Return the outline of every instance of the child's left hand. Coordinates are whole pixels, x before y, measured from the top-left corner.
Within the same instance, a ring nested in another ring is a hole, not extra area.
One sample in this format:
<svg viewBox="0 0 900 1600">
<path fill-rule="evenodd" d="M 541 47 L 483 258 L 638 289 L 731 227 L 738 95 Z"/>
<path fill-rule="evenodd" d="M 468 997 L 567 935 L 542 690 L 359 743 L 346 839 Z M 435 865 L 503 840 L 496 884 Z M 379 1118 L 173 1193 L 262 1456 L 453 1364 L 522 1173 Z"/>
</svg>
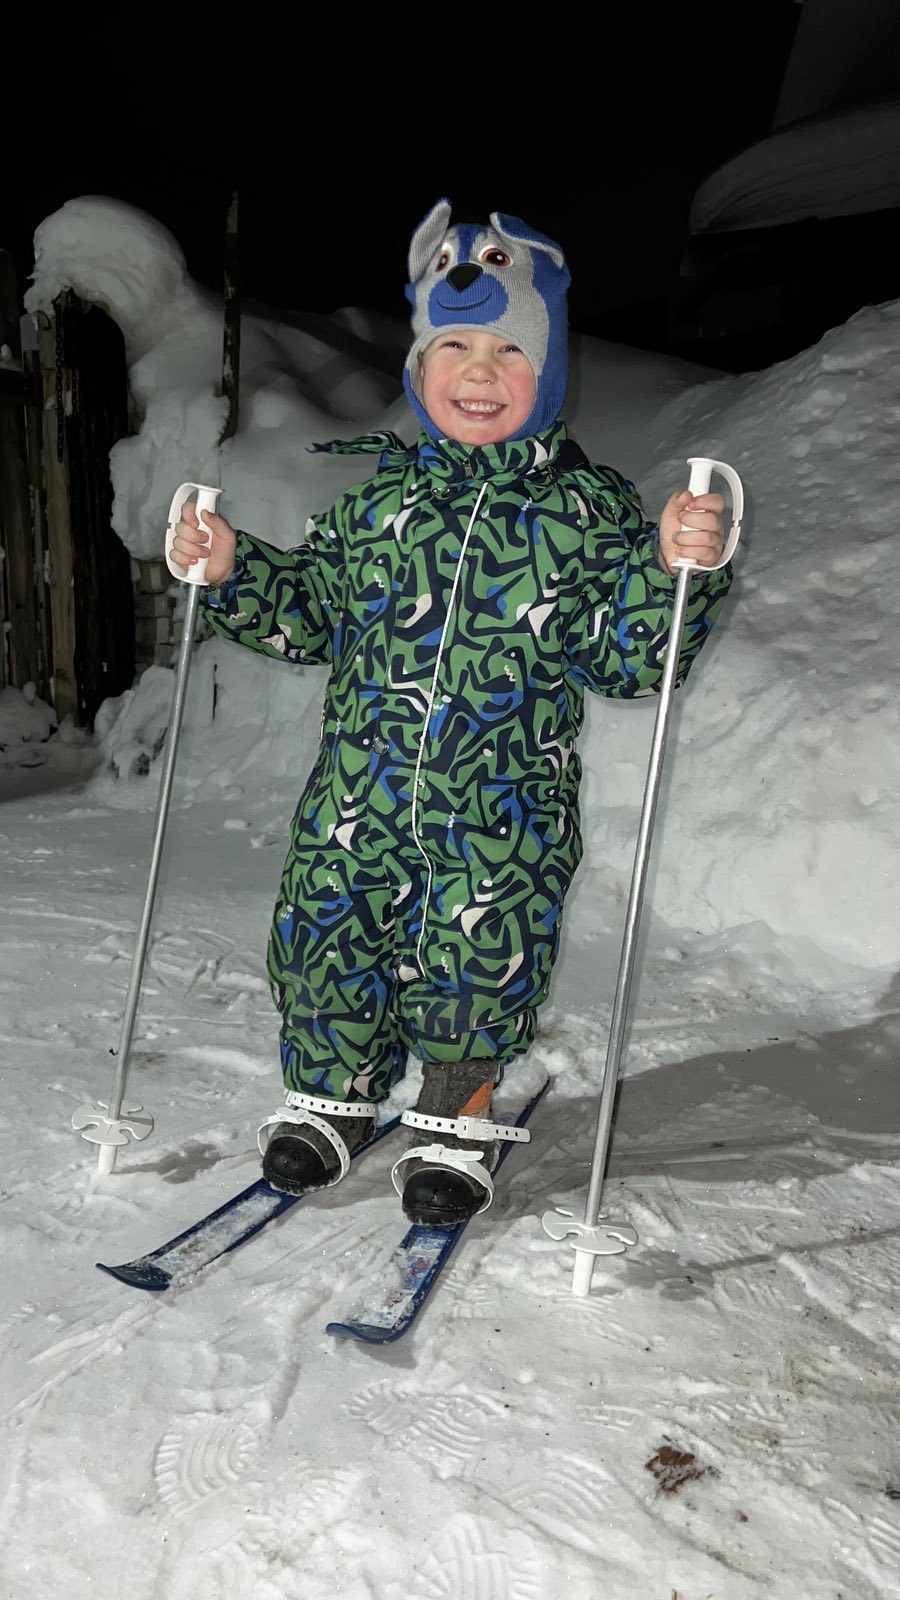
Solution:
<svg viewBox="0 0 900 1600">
<path fill-rule="evenodd" d="M 669 573 L 674 573 L 674 562 L 682 558 L 691 558 L 703 567 L 710 567 L 720 560 L 724 547 L 723 513 L 725 508 L 724 497 L 714 492 L 694 498 L 690 491 L 682 491 L 672 495 L 667 502 L 660 519 L 659 553 L 661 563 Z"/>
</svg>

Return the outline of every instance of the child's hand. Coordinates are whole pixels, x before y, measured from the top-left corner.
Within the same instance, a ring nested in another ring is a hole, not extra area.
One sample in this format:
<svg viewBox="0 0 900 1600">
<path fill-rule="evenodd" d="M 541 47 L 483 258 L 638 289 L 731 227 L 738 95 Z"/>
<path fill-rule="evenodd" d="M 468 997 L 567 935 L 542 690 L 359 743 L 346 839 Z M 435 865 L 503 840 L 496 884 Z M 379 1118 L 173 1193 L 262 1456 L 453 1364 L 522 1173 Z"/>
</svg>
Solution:
<svg viewBox="0 0 900 1600">
<path fill-rule="evenodd" d="M 221 583 L 233 572 L 236 547 L 236 533 L 227 520 L 215 513 L 203 511 L 202 516 L 207 527 L 201 527 L 194 503 L 188 502 L 183 506 L 181 519 L 176 525 L 171 554 L 176 564 L 187 570 L 198 561 L 208 556 L 205 583 L 212 585 Z"/>
<path fill-rule="evenodd" d="M 659 550 L 661 563 L 669 573 L 673 573 L 675 560 L 687 557 L 706 567 L 713 566 L 720 560 L 724 547 L 723 512 L 726 504 L 721 494 L 713 493 L 695 497 L 688 490 L 671 495 L 660 518 Z"/>
</svg>

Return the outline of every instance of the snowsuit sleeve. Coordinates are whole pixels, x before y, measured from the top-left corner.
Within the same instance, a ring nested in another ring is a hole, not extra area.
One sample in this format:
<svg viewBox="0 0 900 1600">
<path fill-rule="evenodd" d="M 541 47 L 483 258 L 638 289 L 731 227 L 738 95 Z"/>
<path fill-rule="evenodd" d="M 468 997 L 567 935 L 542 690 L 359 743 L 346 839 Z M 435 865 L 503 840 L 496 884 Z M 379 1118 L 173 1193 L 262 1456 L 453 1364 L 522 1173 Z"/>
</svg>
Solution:
<svg viewBox="0 0 900 1600">
<path fill-rule="evenodd" d="M 584 555 L 584 595 L 566 633 L 567 676 L 574 682 L 606 697 L 627 698 L 650 694 L 661 685 L 677 580 L 659 563 L 657 526 L 647 523 L 634 485 L 608 469 L 603 475 L 608 487 L 595 486 L 587 499 L 583 477 L 578 498 L 587 514 Z M 731 583 L 731 566 L 692 579 L 676 682 L 682 684 L 713 623 Z"/>
<path fill-rule="evenodd" d="M 205 591 L 200 605 L 211 630 L 262 653 L 298 664 L 331 664 L 342 617 L 344 565 L 338 504 L 330 512 L 308 519 L 305 542 L 285 552 L 244 532 L 238 532 L 235 569 L 223 585 Z"/>
</svg>

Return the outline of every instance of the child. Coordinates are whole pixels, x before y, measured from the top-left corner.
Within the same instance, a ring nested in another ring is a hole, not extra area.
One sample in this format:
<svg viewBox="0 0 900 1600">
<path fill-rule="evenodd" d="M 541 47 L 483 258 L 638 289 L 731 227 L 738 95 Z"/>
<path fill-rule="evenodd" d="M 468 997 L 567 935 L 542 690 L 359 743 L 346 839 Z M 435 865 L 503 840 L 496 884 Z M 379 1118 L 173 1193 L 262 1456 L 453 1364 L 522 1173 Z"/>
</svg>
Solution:
<svg viewBox="0 0 900 1600">
<path fill-rule="evenodd" d="M 375 475 L 343 495 L 329 513 L 309 519 L 306 543 L 284 552 L 204 512 L 210 539 L 189 507 L 177 530 L 173 555 L 185 568 L 209 552 L 205 613 L 214 631 L 289 662 L 330 664 L 319 753 L 296 813 L 269 945 L 269 974 L 279 1013 L 286 1106 L 260 1130 L 264 1176 L 278 1188 L 301 1193 L 342 1179 L 350 1152 L 374 1133 L 376 1107 L 402 1075 L 410 1049 L 424 1061 L 424 1083 L 411 1124 L 441 1136 L 402 1155 L 394 1173 L 409 1220 L 449 1225 L 489 1205 L 494 1145 L 504 1130 L 490 1123 L 491 1095 L 505 1064 L 530 1045 L 556 956 L 564 899 L 581 856 L 576 745 L 586 688 L 621 699 L 651 693 L 661 679 L 679 556 L 713 565 L 723 552 L 722 497 L 675 492 L 654 527 L 646 522 L 634 486 L 609 467 L 591 465 L 559 419 L 567 380 L 566 266 L 560 247 L 509 216 L 493 214 L 490 226 L 450 225 L 450 205 L 441 200 L 413 236 L 409 261 L 414 336 L 403 383 L 424 430 L 411 448 L 390 433 L 318 448 L 378 453 Z M 730 585 L 727 569 L 693 581 L 678 675 L 682 682 Z"/>
</svg>

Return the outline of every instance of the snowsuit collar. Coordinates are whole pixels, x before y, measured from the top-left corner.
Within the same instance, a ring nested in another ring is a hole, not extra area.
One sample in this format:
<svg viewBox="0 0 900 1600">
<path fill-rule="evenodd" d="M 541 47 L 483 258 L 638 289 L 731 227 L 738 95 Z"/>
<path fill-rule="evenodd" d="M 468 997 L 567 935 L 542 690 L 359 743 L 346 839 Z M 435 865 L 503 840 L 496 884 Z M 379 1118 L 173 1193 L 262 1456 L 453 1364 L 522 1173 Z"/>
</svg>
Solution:
<svg viewBox="0 0 900 1600">
<path fill-rule="evenodd" d="M 550 429 L 523 439 L 511 439 L 480 447 L 449 440 L 433 440 L 423 431 L 418 440 L 416 461 L 419 471 L 443 483 L 472 479 L 476 480 L 523 477 L 553 461 L 567 436 L 565 425 L 557 421 Z"/>
<path fill-rule="evenodd" d="M 452 440 L 433 440 L 423 429 L 416 444 L 408 448 L 394 433 L 375 433 L 350 441 L 338 440 L 312 446 L 313 451 L 337 454 L 375 453 L 379 455 L 379 469 L 405 460 L 438 488 L 473 481 L 522 478 L 544 469 L 550 474 L 563 449 L 569 442 L 565 424 L 558 421 L 549 429 L 524 439 L 512 439 L 480 447 L 463 444 Z"/>
</svg>

